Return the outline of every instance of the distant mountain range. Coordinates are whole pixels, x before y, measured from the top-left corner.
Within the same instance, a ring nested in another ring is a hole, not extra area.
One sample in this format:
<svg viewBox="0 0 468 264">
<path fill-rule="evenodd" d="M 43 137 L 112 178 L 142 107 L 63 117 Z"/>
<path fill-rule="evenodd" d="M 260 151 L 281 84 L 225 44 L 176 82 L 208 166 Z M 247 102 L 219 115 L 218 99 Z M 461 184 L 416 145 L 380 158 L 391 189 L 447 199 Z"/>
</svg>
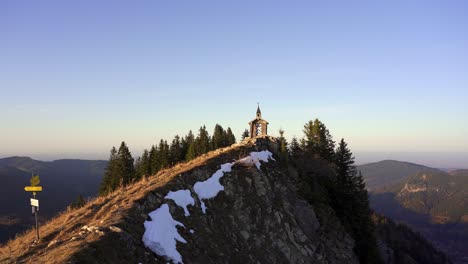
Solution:
<svg viewBox="0 0 468 264">
<path fill-rule="evenodd" d="M 371 207 L 376 211 L 398 221 L 404 222 L 427 237 L 436 245 L 452 257 L 455 263 L 468 263 L 468 214 L 468 170 L 454 170 L 447 172 L 421 165 L 397 161 L 387 160 L 379 162 L 358 166 L 364 177 L 370 193 Z"/>
<path fill-rule="evenodd" d="M 103 176 L 107 161 L 97 160 L 74 160 L 68 159 L 45 162 L 32 159 L 28 157 L 11 157 L 0 159 L 0 185 L 2 189 L 0 192 L 0 243 L 4 242 L 18 232 L 30 227 L 33 223 L 33 219 L 31 213 L 30 199 L 32 194 L 24 191 L 24 187 L 29 185 L 32 173 L 39 175 L 43 192 L 37 193 L 37 198 L 40 202 L 40 208 L 39 215 L 41 220 L 47 219 L 54 215 L 58 212 L 63 210 L 81 194 L 85 197 L 95 196 Z"/>
<path fill-rule="evenodd" d="M 362 173 L 365 179 L 368 190 L 372 191 L 379 190 L 383 190 L 396 184 L 402 181 L 407 177 L 415 174 L 421 172 L 442 172 L 438 169 L 432 168 L 417 164 L 406 162 L 391 160 L 385 160 L 379 162 L 371 163 L 358 166 L 358 168 Z"/>
</svg>

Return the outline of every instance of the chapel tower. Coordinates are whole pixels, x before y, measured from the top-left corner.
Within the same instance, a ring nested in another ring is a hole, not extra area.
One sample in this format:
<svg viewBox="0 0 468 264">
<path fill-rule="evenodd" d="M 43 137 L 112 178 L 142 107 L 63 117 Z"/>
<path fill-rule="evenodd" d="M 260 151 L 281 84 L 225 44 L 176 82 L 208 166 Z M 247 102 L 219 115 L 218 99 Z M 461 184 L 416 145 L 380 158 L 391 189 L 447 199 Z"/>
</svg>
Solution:
<svg viewBox="0 0 468 264">
<path fill-rule="evenodd" d="M 261 111 L 259 107 L 259 105 L 257 108 L 256 117 L 255 119 L 250 122 L 249 121 L 250 131 L 250 137 L 253 138 L 257 137 L 258 136 L 266 136 L 267 134 L 267 127 L 269 123 L 266 120 L 262 119 Z"/>
</svg>

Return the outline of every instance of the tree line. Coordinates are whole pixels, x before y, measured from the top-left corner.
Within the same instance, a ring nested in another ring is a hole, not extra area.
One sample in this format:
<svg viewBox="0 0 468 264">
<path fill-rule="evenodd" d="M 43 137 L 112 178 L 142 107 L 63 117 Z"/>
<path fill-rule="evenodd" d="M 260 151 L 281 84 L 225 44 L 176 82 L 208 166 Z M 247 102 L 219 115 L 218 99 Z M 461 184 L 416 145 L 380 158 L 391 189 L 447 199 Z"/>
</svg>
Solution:
<svg viewBox="0 0 468 264">
<path fill-rule="evenodd" d="M 373 222 L 372 221 L 368 195 L 362 174 L 357 171 L 352 152 L 343 138 L 336 144 L 325 124 L 316 119 L 306 123 L 303 129 L 304 137 L 299 140 L 294 136 L 288 145 L 283 136 L 284 131 L 280 131 L 280 155 L 286 152 L 293 165 L 305 167 L 299 164 L 299 160 L 303 160 L 310 165 L 311 160 L 319 161 L 333 172 L 325 177 L 320 177 L 320 166 L 310 169 L 311 173 L 304 173 L 300 176 L 302 195 L 311 203 L 317 205 L 324 203 L 333 208 L 336 215 L 346 230 L 355 240 L 354 250 L 361 263 L 381 263 L 378 251 Z"/>
<path fill-rule="evenodd" d="M 161 139 L 158 144 L 152 145 L 149 149 L 145 149 L 140 157 L 133 158 L 125 142 L 122 142 L 118 150 L 114 147 L 111 148 L 109 162 L 105 171 L 104 177 L 99 189 L 99 195 L 106 195 L 115 190 L 120 186 L 124 186 L 130 183 L 138 180 L 146 176 L 154 175 L 161 170 L 173 166 L 178 163 L 191 160 L 212 150 L 229 146 L 236 143 L 236 139 L 230 127 L 225 130 L 221 125 L 216 124 L 212 136 L 209 135 L 205 125 L 200 127 L 196 137 L 190 129 L 187 135 L 181 137 L 177 134 L 168 144 L 168 141 Z"/>
</svg>

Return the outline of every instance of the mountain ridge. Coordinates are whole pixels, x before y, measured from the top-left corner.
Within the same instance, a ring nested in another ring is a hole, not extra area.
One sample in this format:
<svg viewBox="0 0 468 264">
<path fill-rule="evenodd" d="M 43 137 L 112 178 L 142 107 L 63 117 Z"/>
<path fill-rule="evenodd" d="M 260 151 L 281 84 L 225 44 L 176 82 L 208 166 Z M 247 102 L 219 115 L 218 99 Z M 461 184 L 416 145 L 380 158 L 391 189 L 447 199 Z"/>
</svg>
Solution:
<svg viewBox="0 0 468 264">
<path fill-rule="evenodd" d="M 440 172 L 441 170 L 414 163 L 402 161 L 394 160 L 382 160 L 382 161 L 358 165 L 357 168 L 362 174 L 366 182 L 367 188 L 370 191 L 377 191 L 391 186 L 405 179 L 405 178 L 418 172 L 426 171 L 433 172 Z"/>
<path fill-rule="evenodd" d="M 157 174 L 121 188 L 105 196 L 94 199 L 81 208 L 62 213 L 43 226 L 41 239 L 35 242 L 32 230 L 0 247 L 0 261 L 7 263 L 38 261 L 52 263 L 167 263 L 172 259 L 154 253 L 143 245 L 142 239 L 146 223 L 153 221 L 155 209 L 168 208 L 173 218 L 185 226 L 176 225 L 177 232 L 186 243 L 174 241 L 184 263 L 358 263 L 353 249 L 354 241 L 346 232 L 331 208 L 323 207 L 319 210 L 296 194 L 297 174 L 292 167 L 282 167 L 278 161 L 260 162 L 257 167 L 255 162 L 239 162 L 256 151 L 270 150 L 273 154 L 277 152 L 278 145 L 268 138 L 238 144 L 210 152 L 192 160 L 161 171 Z M 206 182 L 221 169 L 228 174 L 219 179 L 224 189 L 215 198 L 202 200 L 208 209 L 203 213 L 200 197 L 195 196 L 194 204 L 187 207 L 189 215 L 175 200 L 168 199 L 166 194 L 179 190 L 190 190 L 193 195 L 196 182 Z M 223 168 L 222 164 L 233 163 L 232 171 Z"/>
</svg>

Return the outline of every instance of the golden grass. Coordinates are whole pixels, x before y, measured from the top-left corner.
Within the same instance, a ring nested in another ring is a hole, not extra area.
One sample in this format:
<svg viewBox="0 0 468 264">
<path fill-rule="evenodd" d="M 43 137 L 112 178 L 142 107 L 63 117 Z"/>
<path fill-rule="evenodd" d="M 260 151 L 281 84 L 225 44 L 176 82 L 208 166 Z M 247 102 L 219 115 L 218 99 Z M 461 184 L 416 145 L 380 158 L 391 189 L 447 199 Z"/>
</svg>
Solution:
<svg viewBox="0 0 468 264">
<path fill-rule="evenodd" d="M 135 202 L 147 196 L 150 192 L 155 190 L 173 180 L 176 176 L 205 164 L 211 159 L 223 153 L 234 150 L 246 145 L 248 141 L 228 147 L 212 151 L 188 162 L 178 164 L 173 167 L 162 170 L 155 175 L 143 179 L 139 181 L 118 189 L 112 193 L 104 197 L 98 197 L 90 201 L 81 208 L 62 212 L 42 226 L 40 227 L 41 239 L 35 242 L 35 230 L 32 229 L 18 235 L 13 239 L 0 246 L 0 263 L 67 263 L 68 258 L 83 248 L 88 244 L 100 239 L 100 235 L 96 233 L 89 234 L 85 236 L 80 236 L 81 228 L 85 225 L 92 226 L 107 227 L 118 224 L 126 214 L 135 204 Z M 48 247 L 49 243 L 55 243 L 56 244 Z"/>
</svg>

